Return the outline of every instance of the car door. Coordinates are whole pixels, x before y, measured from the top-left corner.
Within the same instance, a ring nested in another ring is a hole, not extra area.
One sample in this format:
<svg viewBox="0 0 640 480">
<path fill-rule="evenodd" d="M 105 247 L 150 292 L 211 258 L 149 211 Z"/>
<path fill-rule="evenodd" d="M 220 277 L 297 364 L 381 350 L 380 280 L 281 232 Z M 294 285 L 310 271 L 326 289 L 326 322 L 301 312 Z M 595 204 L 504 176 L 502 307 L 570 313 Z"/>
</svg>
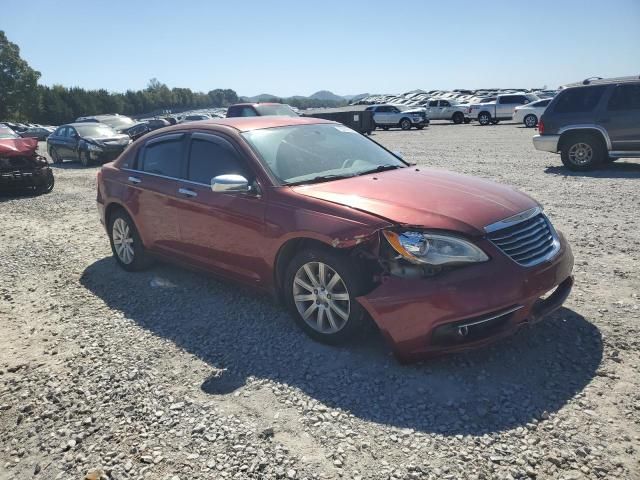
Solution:
<svg viewBox="0 0 640 480">
<path fill-rule="evenodd" d="M 622 84 L 615 86 L 607 103 L 606 111 L 603 112 L 602 117 L 598 119 L 598 123 L 607 129 L 612 145 L 612 150 L 633 151 L 640 151 L 640 84 Z"/>
<path fill-rule="evenodd" d="M 54 148 L 59 158 L 64 158 L 69 156 L 65 153 L 66 144 L 65 139 L 67 135 L 68 127 L 64 126 L 57 129 L 53 136 L 50 140 L 49 144 Z"/>
<path fill-rule="evenodd" d="M 186 169 L 183 173 L 184 180 L 180 181 L 179 219 L 181 239 L 187 256 L 195 263 L 204 267 L 217 270 L 228 276 L 253 284 L 260 284 L 265 280 L 261 251 L 264 240 L 264 225 L 265 201 L 256 182 L 256 177 L 250 163 L 228 139 L 213 133 L 196 132 L 191 135 Z M 236 192 L 216 192 L 212 190 L 212 179 L 218 175 L 242 174 L 253 186 L 252 191 Z"/>
<path fill-rule="evenodd" d="M 430 120 L 435 120 L 439 119 L 438 112 L 438 101 L 436 100 L 432 100 L 428 102 L 427 112 Z"/>
<path fill-rule="evenodd" d="M 67 134 L 65 137 L 65 149 L 67 157 L 77 159 L 78 157 L 78 147 L 80 139 L 80 136 L 77 130 L 73 127 L 69 126 L 67 129 Z"/>
<path fill-rule="evenodd" d="M 128 176 L 126 180 L 130 187 L 127 204 L 142 235 L 146 247 L 159 253 L 173 255 L 181 253 L 183 249 L 180 240 L 178 220 L 179 206 L 178 200 L 179 178 L 184 162 L 186 139 L 186 133 L 172 133 L 149 139 L 138 153 L 134 169 L 127 171 Z"/>
<path fill-rule="evenodd" d="M 438 103 L 440 103 L 439 108 L 439 118 L 443 120 L 446 119 L 446 120 L 450 120 L 452 116 L 451 110 L 452 110 L 450 102 L 446 100 L 442 100 Z"/>
</svg>

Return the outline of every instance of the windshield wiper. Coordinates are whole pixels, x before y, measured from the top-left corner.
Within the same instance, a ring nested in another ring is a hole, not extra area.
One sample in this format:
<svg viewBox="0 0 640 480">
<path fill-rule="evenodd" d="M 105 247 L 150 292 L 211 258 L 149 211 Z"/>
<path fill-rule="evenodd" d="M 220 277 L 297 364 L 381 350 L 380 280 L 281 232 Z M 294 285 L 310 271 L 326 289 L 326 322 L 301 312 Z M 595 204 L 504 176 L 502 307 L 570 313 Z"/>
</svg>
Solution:
<svg viewBox="0 0 640 480">
<path fill-rule="evenodd" d="M 381 165 L 375 168 L 368 170 L 363 171 L 358 173 L 358 175 L 362 175 L 381 172 L 400 168 L 404 167 L 400 165 L 393 165 L 387 164 L 389 165 Z"/>
<path fill-rule="evenodd" d="M 319 176 L 308 179 L 292 182 L 287 182 L 286 185 L 288 186 L 292 186 L 310 183 L 318 183 L 340 179 L 349 178 L 355 176 L 351 174 L 350 175 L 340 174 L 328 174 Z"/>
</svg>

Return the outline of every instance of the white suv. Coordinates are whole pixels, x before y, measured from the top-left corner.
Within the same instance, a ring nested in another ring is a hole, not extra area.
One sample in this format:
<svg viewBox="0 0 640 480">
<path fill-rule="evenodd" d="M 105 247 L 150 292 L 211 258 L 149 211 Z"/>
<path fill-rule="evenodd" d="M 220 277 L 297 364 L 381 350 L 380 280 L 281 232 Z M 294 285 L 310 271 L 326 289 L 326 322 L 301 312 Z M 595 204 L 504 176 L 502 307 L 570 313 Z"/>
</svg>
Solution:
<svg viewBox="0 0 640 480">
<path fill-rule="evenodd" d="M 398 127 L 404 130 L 409 130 L 414 127 L 420 130 L 429 125 L 429 119 L 424 108 L 419 107 L 403 110 L 394 105 L 374 105 L 366 108 L 367 111 L 372 111 L 375 124 L 376 127 L 381 127 L 384 131 L 392 127 Z"/>
<path fill-rule="evenodd" d="M 515 107 L 527 104 L 535 101 L 540 100 L 535 94 L 529 93 L 514 93 L 508 94 L 498 95 L 495 102 L 475 104 L 470 106 L 469 113 L 470 118 L 478 121 L 482 125 L 496 124 L 502 120 L 512 120 Z"/>
</svg>

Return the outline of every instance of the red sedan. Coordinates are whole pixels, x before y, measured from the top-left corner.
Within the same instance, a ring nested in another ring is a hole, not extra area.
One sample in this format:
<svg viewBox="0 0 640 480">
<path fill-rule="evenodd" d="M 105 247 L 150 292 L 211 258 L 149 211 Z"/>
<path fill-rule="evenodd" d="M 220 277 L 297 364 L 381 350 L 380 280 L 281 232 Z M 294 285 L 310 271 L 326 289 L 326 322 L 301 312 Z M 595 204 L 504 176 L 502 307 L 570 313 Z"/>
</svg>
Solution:
<svg viewBox="0 0 640 480">
<path fill-rule="evenodd" d="M 375 142 L 339 124 L 319 119 L 283 117 L 250 117 L 187 123 L 158 130 L 136 141 L 117 160 L 102 167 L 98 175 L 98 206 L 117 262 L 126 270 L 140 270 L 158 257 L 195 267 L 271 292 L 286 303 L 300 327 L 314 339 L 336 344 L 359 333 L 367 316 L 373 319 L 403 361 L 478 346 L 510 334 L 560 307 L 571 290 L 573 259 L 569 246 L 532 198 L 507 186 L 446 171 L 411 166 Z"/>
</svg>

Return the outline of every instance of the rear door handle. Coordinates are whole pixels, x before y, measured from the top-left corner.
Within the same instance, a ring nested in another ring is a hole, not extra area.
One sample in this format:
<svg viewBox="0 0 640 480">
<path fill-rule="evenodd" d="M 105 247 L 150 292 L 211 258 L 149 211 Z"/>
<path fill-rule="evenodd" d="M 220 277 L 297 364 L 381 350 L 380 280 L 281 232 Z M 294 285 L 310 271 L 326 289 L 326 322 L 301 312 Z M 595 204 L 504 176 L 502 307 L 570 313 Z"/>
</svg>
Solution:
<svg viewBox="0 0 640 480">
<path fill-rule="evenodd" d="M 131 176 L 129 176 L 128 179 L 128 181 L 134 184 L 136 184 L 141 183 L 141 179 L 137 177 Z"/>
<path fill-rule="evenodd" d="M 180 188 L 177 192 L 181 194 L 190 197 L 196 197 L 197 195 L 197 193 L 195 191 L 184 188 Z"/>
</svg>

